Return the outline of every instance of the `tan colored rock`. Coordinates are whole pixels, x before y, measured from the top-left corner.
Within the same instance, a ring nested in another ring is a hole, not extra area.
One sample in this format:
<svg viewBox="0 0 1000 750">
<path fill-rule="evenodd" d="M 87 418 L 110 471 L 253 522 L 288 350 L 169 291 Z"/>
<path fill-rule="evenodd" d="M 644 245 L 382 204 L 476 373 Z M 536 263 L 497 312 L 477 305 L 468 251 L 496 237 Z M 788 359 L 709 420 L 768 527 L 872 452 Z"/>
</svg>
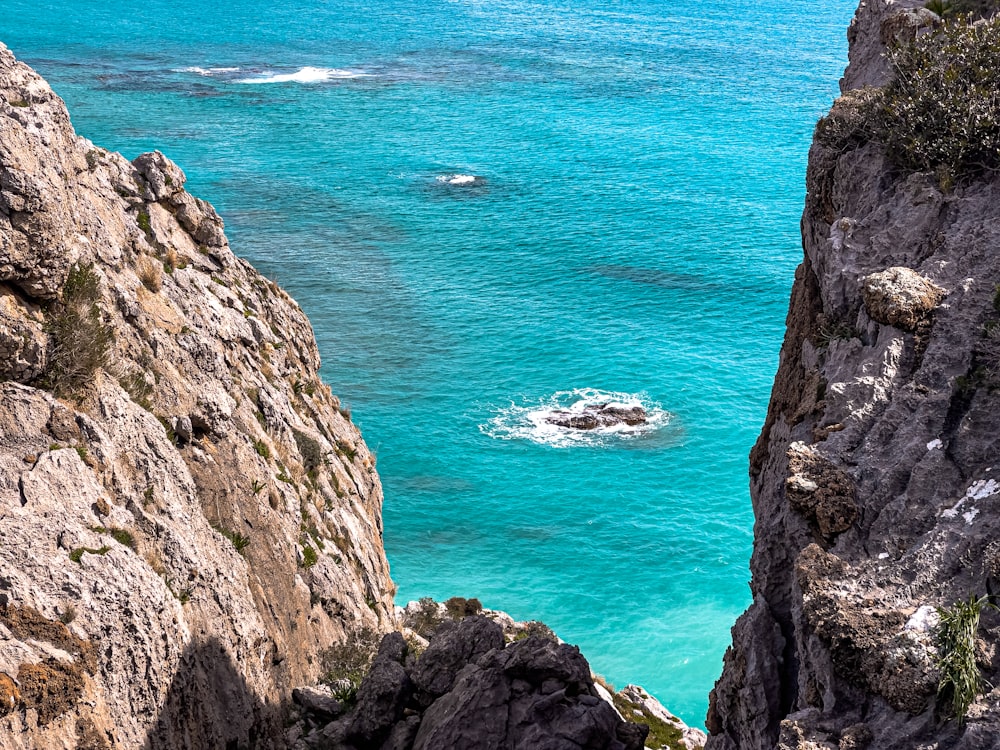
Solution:
<svg viewBox="0 0 1000 750">
<path fill-rule="evenodd" d="M 897 266 L 866 276 L 862 282 L 862 295 L 865 307 L 872 319 L 887 325 L 891 325 L 906 331 L 915 331 L 919 323 L 923 322 L 945 296 L 946 291 L 911 269 Z"/>
<path fill-rule="evenodd" d="M 394 627 L 390 580 L 381 540 L 381 490 L 372 455 L 318 373 L 319 355 L 309 322 L 289 296 L 230 251 L 215 209 L 185 192 L 183 172 L 157 151 L 130 162 L 75 135 L 62 102 L 40 78 L 0 46 L 0 353 L 11 381 L 0 383 L 0 601 L 10 611 L 32 612 L 93 649 L 85 661 L 48 637 L 17 630 L 0 616 L 0 672 L 17 683 L 0 685 L 0 698 L 16 704 L 0 716 L 0 750 L 28 747 L 220 747 L 281 742 L 283 717 L 292 686 L 315 682 L 321 668 L 320 651 L 362 627 L 385 632 Z M 53 343 L 44 331 L 64 307 L 42 301 L 64 298 L 64 283 L 73 265 L 92 268 L 97 322 L 112 332 L 114 341 L 80 386 L 56 396 L 42 389 Z M 156 271 L 159 289 L 148 288 L 141 277 L 144 265 Z"/>
</svg>

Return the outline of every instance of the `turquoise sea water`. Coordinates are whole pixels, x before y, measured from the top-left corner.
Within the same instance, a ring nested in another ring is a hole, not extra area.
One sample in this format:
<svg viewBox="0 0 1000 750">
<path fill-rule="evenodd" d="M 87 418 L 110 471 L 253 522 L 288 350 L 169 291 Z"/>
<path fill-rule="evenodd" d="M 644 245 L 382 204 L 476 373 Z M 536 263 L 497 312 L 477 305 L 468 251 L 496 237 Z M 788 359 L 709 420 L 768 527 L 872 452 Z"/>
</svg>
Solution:
<svg viewBox="0 0 1000 750">
<path fill-rule="evenodd" d="M 594 668 L 618 686 L 638 681 L 691 723 L 701 724 L 734 618 L 747 606 L 752 520 L 747 488 L 747 454 L 764 419 L 799 242 L 805 159 L 813 125 L 836 94 L 853 0 L 807 3 L 779 0 L 668 3 L 546 0 L 387 0 L 373 4 L 343 0 L 114 2 L 107 0 L 3 0 L 0 40 L 49 79 L 68 103 L 78 132 L 129 157 L 159 147 L 187 171 L 191 191 L 218 206 L 235 249 L 289 290 L 310 316 L 320 342 L 325 377 L 349 405 L 377 457 L 385 488 L 385 541 L 401 603 L 422 596 L 474 596 L 521 619 L 542 619 L 585 652 Z M 546 410 L 578 404 L 581 398 L 642 402 L 655 417 L 653 427 L 630 434 L 571 435 L 545 422 Z"/>
</svg>

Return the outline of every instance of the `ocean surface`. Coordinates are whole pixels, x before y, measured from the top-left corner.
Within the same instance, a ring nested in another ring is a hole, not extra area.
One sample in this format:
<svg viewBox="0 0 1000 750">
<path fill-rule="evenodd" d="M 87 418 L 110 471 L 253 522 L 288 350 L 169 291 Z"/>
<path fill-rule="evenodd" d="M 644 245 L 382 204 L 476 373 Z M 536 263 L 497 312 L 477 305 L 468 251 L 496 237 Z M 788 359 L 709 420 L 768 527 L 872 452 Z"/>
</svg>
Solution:
<svg viewBox="0 0 1000 750">
<path fill-rule="evenodd" d="M 217 205 L 234 249 L 288 289 L 312 319 L 324 359 L 323 375 L 348 405 L 376 455 L 385 490 L 385 542 L 400 600 L 474 596 L 521 619 L 541 619 L 582 650 L 596 670 L 617 686 L 639 682 L 690 723 L 701 725 L 734 620 L 747 605 L 753 518 L 747 488 L 747 455 L 764 420 L 799 243 L 806 154 L 815 120 L 829 107 L 846 60 L 845 32 L 854 1 L 720 0 L 679 3 L 601 0 L 283 0 L 144 0 L 2 0 L 0 40 L 45 76 L 68 103 L 78 132 L 129 157 L 157 147 L 185 168 L 191 191 Z M 644 405 L 652 418 L 646 427 L 573 434 L 546 421 L 551 412 L 607 402 Z"/>
</svg>

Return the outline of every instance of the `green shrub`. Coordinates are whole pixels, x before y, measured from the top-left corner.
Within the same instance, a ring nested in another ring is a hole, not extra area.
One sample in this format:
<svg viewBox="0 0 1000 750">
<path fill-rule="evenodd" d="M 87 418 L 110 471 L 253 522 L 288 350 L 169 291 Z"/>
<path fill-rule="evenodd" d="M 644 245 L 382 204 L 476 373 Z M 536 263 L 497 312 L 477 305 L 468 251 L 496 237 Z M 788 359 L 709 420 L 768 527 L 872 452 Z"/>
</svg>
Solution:
<svg viewBox="0 0 1000 750">
<path fill-rule="evenodd" d="M 69 554 L 70 560 L 76 563 L 80 563 L 84 554 L 87 553 L 97 555 L 103 555 L 110 551 L 110 547 L 106 546 L 103 546 L 97 549 L 82 547 L 72 550 Z"/>
<path fill-rule="evenodd" d="M 987 17 L 994 14 L 998 9 L 998 0 L 928 0 L 925 7 L 944 19 L 966 16 L 977 18 Z"/>
<path fill-rule="evenodd" d="M 322 673 L 320 681 L 334 687 L 337 692 L 343 692 L 343 697 L 335 694 L 338 700 L 345 702 L 351 702 L 359 686 L 369 670 L 382 638 L 381 634 L 369 628 L 359 627 L 347 633 L 344 642 L 327 648 L 320 653 Z"/>
<path fill-rule="evenodd" d="M 984 606 L 989 606 L 987 597 L 977 598 L 973 595 L 966 601 L 960 601 L 947 608 L 937 608 L 940 620 L 935 633 L 938 651 L 937 666 L 940 672 L 938 687 L 938 707 L 946 708 L 961 724 L 970 705 L 982 691 L 983 679 L 976 661 L 975 644 L 981 613 Z"/>
<path fill-rule="evenodd" d="M 260 456 L 266 460 L 270 458 L 270 451 L 267 445 L 263 440 L 256 439 L 252 441 L 255 450 Z"/>
<path fill-rule="evenodd" d="M 213 525 L 213 528 L 231 542 L 238 553 L 242 555 L 245 548 L 249 546 L 250 542 L 250 538 L 237 532 L 218 525 Z"/>
<path fill-rule="evenodd" d="M 879 97 L 872 116 L 872 136 L 886 146 L 891 159 L 904 168 L 916 171 L 936 171 L 944 185 L 960 178 L 1000 170 L 1000 109 L 997 105 L 996 93 L 1000 88 L 1000 17 L 978 23 L 955 22 L 918 37 L 914 41 L 890 49 L 888 56 L 894 75 Z"/>
<path fill-rule="evenodd" d="M 307 569 L 310 568 L 318 562 L 318 553 L 313 547 L 307 544 L 303 546 L 303 567 Z"/>
<path fill-rule="evenodd" d="M 483 609 L 481 602 L 476 598 L 468 599 L 461 597 L 452 597 L 444 602 L 448 614 L 454 619 L 460 620 L 467 616 L 482 614 Z"/>
<path fill-rule="evenodd" d="M 46 385 L 60 396 L 73 396 L 92 382 L 97 371 L 107 363 L 113 336 L 111 328 L 103 324 L 97 302 L 100 296 L 98 278 L 91 263 L 81 266 L 77 264 L 70 271 L 62 291 L 62 300 L 50 308 L 46 328 L 50 338 L 49 367 L 45 377 Z"/>
<path fill-rule="evenodd" d="M 322 449 L 318 441 L 305 433 L 293 428 L 293 435 L 300 454 L 302 458 L 303 467 L 311 477 L 315 477 L 315 473 L 323 463 L 324 457 Z"/>
</svg>

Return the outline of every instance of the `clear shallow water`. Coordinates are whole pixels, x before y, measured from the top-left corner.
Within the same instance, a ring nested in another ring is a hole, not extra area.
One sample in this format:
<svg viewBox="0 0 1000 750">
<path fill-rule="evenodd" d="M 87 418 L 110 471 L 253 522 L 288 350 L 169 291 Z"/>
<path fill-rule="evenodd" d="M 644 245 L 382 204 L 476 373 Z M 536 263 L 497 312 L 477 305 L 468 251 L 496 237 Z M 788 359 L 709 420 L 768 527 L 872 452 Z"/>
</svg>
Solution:
<svg viewBox="0 0 1000 750">
<path fill-rule="evenodd" d="M 385 541 L 400 599 L 472 595 L 519 618 L 543 619 L 616 685 L 640 682 L 691 723 L 701 723 L 733 621 L 749 602 L 747 563 L 753 540 L 745 458 L 764 419 L 799 242 L 805 159 L 813 125 L 836 94 L 853 0 L 805 4 L 782 0 L 664 3 L 385 0 L 376 6 L 347 0 L 227 1 L 149 0 L 141 5 L 92 0 L 4 0 L 0 39 L 47 77 L 69 104 L 78 132 L 129 157 L 159 147 L 187 171 L 190 189 L 221 210 L 234 249 L 288 288 L 309 314 L 320 342 L 325 377 L 349 405 L 375 451 L 385 487 Z M 656 429 L 573 438 L 539 426 L 539 410 L 569 403 L 586 388 L 658 409 Z"/>
</svg>

